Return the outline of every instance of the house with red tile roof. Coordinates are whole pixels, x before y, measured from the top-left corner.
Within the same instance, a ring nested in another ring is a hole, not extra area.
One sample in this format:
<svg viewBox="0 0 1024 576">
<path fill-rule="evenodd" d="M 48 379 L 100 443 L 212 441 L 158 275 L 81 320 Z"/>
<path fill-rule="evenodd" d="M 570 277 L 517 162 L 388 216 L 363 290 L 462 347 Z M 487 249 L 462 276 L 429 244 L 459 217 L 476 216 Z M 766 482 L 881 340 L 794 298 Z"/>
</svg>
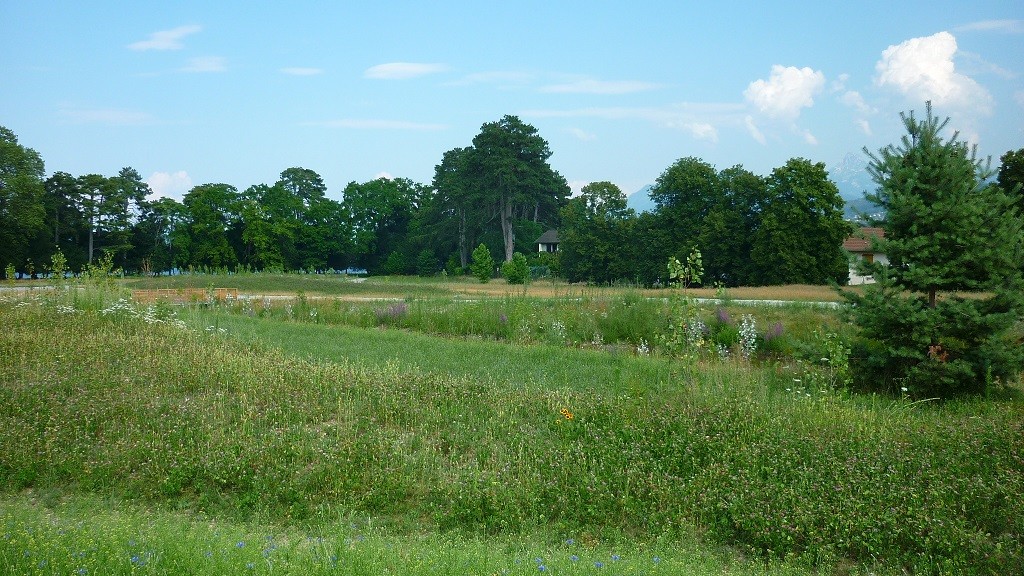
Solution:
<svg viewBox="0 0 1024 576">
<path fill-rule="evenodd" d="M 860 260 L 888 264 L 888 260 L 885 254 L 872 248 L 872 238 L 884 239 L 884 229 L 875 227 L 863 227 L 844 241 L 843 247 L 850 255 L 850 276 L 849 285 L 859 285 L 875 282 L 871 276 L 863 276 L 857 273 L 855 265 Z"/>
</svg>

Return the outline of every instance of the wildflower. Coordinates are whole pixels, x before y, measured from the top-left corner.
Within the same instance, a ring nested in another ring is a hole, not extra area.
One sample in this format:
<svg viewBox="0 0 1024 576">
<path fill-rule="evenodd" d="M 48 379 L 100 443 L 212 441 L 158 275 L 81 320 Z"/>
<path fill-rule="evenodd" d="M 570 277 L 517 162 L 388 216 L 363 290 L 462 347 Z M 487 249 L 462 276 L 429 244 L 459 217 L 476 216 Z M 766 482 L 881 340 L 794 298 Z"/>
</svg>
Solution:
<svg viewBox="0 0 1024 576">
<path fill-rule="evenodd" d="M 560 413 L 566 420 L 570 420 L 574 418 L 574 416 L 572 412 L 567 408 L 561 408 Z"/>
<path fill-rule="evenodd" d="M 240 541 L 236 544 L 236 548 L 244 548 L 245 544 L 245 542 L 244 541 Z"/>
<path fill-rule="evenodd" d="M 574 539 L 570 538 L 565 541 L 566 545 L 572 546 L 574 543 Z"/>
<path fill-rule="evenodd" d="M 575 562 L 576 562 L 580 559 L 579 558 L 578 556 L 574 554 L 575 555 L 570 556 L 570 561 Z"/>
<path fill-rule="evenodd" d="M 620 560 L 620 556 L 616 554 L 612 554 L 611 557 L 612 561 L 616 561 L 616 562 Z"/>
<path fill-rule="evenodd" d="M 595 568 L 601 568 L 605 565 L 600 561 L 595 561 L 594 564 Z"/>
</svg>

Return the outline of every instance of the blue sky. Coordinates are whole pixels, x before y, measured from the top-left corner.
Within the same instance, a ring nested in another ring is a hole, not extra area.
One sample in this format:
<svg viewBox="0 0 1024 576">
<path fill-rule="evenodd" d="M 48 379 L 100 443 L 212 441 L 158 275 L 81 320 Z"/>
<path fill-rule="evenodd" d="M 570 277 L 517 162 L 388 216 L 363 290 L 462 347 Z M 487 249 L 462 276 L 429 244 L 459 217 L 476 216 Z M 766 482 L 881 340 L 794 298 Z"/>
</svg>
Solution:
<svg viewBox="0 0 1024 576">
<path fill-rule="evenodd" d="M 882 147 L 901 136 L 900 110 L 923 110 L 925 99 L 994 162 L 1006 151 L 1024 148 L 1024 3 L 1010 1 L 948 2 L 600 2 L 301 2 L 67 2 L 0 0 L 0 122 L 42 155 L 48 172 L 116 174 L 124 165 L 136 168 L 158 193 L 179 198 L 193 185 L 223 181 L 242 190 L 253 184 L 273 183 L 283 169 L 299 165 L 319 172 L 335 199 L 347 183 L 388 175 L 428 183 L 445 150 L 470 144 L 482 124 L 512 113 L 537 128 L 553 149 L 551 163 L 576 189 L 591 181 L 610 180 L 629 194 L 652 182 L 679 157 L 699 156 L 720 169 L 740 164 L 761 175 L 797 156 L 836 166 L 848 154 Z"/>
</svg>

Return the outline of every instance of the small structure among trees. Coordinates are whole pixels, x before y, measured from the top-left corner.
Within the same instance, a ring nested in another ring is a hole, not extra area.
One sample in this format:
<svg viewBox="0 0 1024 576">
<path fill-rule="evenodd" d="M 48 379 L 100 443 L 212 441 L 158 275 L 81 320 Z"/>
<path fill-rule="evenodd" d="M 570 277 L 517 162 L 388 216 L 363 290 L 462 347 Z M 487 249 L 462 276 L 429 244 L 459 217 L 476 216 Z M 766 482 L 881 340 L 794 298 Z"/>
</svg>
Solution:
<svg viewBox="0 0 1024 576">
<path fill-rule="evenodd" d="M 873 275 L 877 281 L 862 294 L 845 293 L 852 306 L 854 322 L 862 329 L 853 354 L 855 373 L 865 387 L 899 389 L 917 397 L 948 397 L 989 391 L 995 384 L 1016 381 L 1024 368 L 1024 344 L 1021 332 L 1024 309 L 1021 274 L 1024 251 L 1022 220 L 1012 197 L 991 181 L 992 171 L 956 133 L 947 141 L 940 135 L 949 122 L 934 117 L 929 102 L 924 120 L 911 113 L 901 115 L 907 133 L 898 145 L 889 145 L 875 154 L 865 150 L 871 159 L 869 169 L 878 189 L 865 197 L 882 208 L 884 216 L 870 223 L 885 228 L 885 236 L 871 239 L 871 248 L 887 254 L 889 266 L 861 260 L 858 272 Z"/>
<path fill-rule="evenodd" d="M 888 265 L 888 258 L 884 253 L 876 250 L 872 245 L 872 239 L 884 239 L 884 229 L 874 227 L 862 227 L 860 230 L 845 240 L 842 247 L 851 255 L 849 285 L 861 285 L 875 282 L 872 275 L 863 275 L 858 272 L 859 262 L 864 262 L 871 264 L 876 262 L 882 265 Z"/>
</svg>

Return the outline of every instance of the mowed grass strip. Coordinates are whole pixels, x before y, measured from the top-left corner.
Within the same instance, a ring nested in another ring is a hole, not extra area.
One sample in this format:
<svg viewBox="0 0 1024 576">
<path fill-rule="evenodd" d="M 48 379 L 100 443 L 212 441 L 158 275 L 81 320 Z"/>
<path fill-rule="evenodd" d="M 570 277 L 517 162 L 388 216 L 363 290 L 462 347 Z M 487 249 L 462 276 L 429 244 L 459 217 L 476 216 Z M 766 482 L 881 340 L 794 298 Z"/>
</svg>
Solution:
<svg viewBox="0 0 1024 576">
<path fill-rule="evenodd" d="M 550 345 L 518 345 L 481 340 L 444 338 L 400 330 L 289 322 L 275 319 L 193 310 L 182 315 L 196 330 L 208 330 L 262 348 L 272 348 L 289 355 L 321 361 L 376 366 L 393 366 L 404 372 L 418 372 L 534 391 L 569 390 L 584 393 L 605 395 L 626 394 L 646 395 L 683 382 L 680 372 L 681 366 L 666 359 L 637 357 L 630 349 L 618 349 L 614 351 L 580 350 Z"/>
<path fill-rule="evenodd" d="M 1022 547 L 1024 420 L 1020 404 L 979 402 L 934 407 L 894 401 L 873 408 L 829 393 L 811 397 L 772 393 L 765 385 L 767 374 L 736 363 L 692 372 L 652 395 L 597 393 L 599 381 L 591 388 L 516 386 L 444 373 L 406 370 L 395 364 L 314 361 L 163 323 L 148 324 L 128 314 L 72 311 L 44 302 L 0 306 L 0 323 L 14 328 L 0 334 L 4 395 L 0 397 L 0 485 L 8 492 L 28 489 L 103 494 L 230 517 L 309 522 L 355 513 L 402 525 L 487 534 L 519 534 L 541 529 L 569 535 L 606 528 L 639 535 L 693 533 L 770 558 L 794 557 L 821 566 L 880 561 L 898 569 L 946 573 L 969 570 L 1016 574 L 1024 571 Z"/>
</svg>

